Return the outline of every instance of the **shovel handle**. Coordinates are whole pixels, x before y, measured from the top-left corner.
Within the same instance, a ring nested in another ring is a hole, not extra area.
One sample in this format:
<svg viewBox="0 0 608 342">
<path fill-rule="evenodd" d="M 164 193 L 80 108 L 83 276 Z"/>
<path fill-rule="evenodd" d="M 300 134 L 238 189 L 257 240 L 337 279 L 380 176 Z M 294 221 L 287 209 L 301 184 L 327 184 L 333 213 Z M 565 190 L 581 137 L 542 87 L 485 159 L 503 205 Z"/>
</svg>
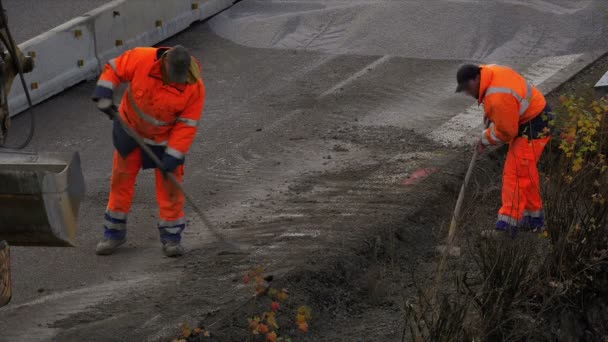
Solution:
<svg viewBox="0 0 608 342">
<path fill-rule="evenodd" d="M 475 164 L 479 154 L 478 149 L 475 149 L 465 176 L 464 182 L 462 183 L 460 191 L 453 214 L 449 228 L 448 235 L 447 243 L 449 247 L 451 247 L 456 231 L 457 221 L 460 216 L 463 202 L 464 200 L 466 189 L 470 180 Z"/>
</svg>

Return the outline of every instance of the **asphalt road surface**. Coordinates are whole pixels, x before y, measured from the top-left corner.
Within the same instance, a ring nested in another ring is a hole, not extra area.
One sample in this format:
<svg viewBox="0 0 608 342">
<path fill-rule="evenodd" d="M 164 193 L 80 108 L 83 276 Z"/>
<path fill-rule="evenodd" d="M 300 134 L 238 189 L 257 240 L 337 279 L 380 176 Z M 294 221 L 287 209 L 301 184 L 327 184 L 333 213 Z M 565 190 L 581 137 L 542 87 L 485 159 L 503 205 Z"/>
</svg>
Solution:
<svg viewBox="0 0 608 342">
<path fill-rule="evenodd" d="M 338 250 L 366 226 L 367 213 L 386 209 L 388 204 L 367 200 L 384 192 L 398 194 L 410 191 L 396 185 L 405 175 L 425 165 L 442 165 L 453 146 L 444 146 L 446 135 L 458 129 L 465 136 L 481 119 L 472 108 L 472 101 L 454 94 L 454 73 L 463 60 L 507 63 L 523 71 L 537 84 L 553 77 L 587 53 L 606 46 L 607 32 L 600 1 L 547 0 L 527 1 L 267 1 L 245 0 L 209 21 L 194 25 L 162 45 L 182 44 L 201 60 L 207 89 L 207 101 L 200 131 L 187 160 L 185 185 L 216 224 L 231 238 L 248 245 L 244 254 L 224 253 L 190 209 L 185 245 L 190 252 L 179 261 L 162 257 L 155 224 L 158 217 L 152 172 L 141 173 L 129 225 L 129 243 L 112 257 L 97 257 L 93 249 L 101 234 L 112 163 L 111 124 L 90 102 L 93 83 L 80 84 L 36 107 L 38 130 L 30 150 L 79 151 L 87 185 L 87 196 L 81 209 L 77 248 L 13 248 L 14 296 L 12 304 L 0 310 L 0 341 L 72 340 L 107 341 L 163 338 L 178 324 L 248 297 L 236 281 L 251 265 L 262 264 L 281 273 L 297 267 L 307 255 Z M 77 7 L 62 0 L 51 6 L 63 14 L 89 10 L 97 1 L 81 1 Z M 14 119 L 13 140 L 26 131 L 27 114 Z M 30 2 L 8 1 L 5 6 L 18 10 L 24 19 Z M 379 166 L 395 162 L 401 173 L 387 177 Z M 41 28 L 60 23 L 41 20 Z M 24 40 L 38 29 L 19 34 Z M 408 208 L 390 208 L 393 214 Z"/>
</svg>

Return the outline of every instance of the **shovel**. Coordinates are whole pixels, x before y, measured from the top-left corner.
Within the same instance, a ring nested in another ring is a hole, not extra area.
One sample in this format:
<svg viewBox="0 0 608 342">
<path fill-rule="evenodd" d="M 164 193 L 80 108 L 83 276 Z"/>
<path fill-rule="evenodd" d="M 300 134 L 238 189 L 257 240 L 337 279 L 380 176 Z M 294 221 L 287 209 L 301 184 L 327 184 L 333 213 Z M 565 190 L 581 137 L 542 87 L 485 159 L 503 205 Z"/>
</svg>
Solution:
<svg viewBox="0 0 608 342">
<path fill-rule="evenodd" d="M 477 149 L 475 149 L 463 182 L 460 191 L 456 204 L 449 228 L 448 232 L 448 236 L 445 245 L 441 245 L 436 248 L 438 252 L 444 255 L 454 256 L 456 257 L 460 256 L 460 248 L 457 246 L 453 246 L 454 238 L 456 231 L 457 225 L 457 221 L 460 216 L 464 199 L 466 189 L 470 180 L 477 159 L 479 154 Z"/>
</svg>

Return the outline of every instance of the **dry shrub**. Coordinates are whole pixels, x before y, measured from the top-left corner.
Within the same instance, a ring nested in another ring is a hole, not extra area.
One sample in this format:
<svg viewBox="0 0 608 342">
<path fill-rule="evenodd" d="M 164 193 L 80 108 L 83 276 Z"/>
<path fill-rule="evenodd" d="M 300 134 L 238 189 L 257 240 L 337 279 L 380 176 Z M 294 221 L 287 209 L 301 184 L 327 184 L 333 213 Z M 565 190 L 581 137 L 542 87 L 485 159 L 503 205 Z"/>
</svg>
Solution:
<svg viewBox="0 0 608 342">
<path fill-rule="evenodd" d="M 547 323 L 556 333 L 556 338 L 578 340 L 600 340 L 608 337 L 608 282 L 608 182 L 606 153 L 608 149 L 608 98 L 596 100 L 568 97 L 562 97 L 562 121 L 556 124 L 561 132 L 553 145 L 545 165 L 545 174 L 543 188 L 547 226 L 552 248 L 548 252 L 539 278 L 542 282 L 536 295 L 543 300 L 547 315 Z M 604 317 L 596 317 L 597 307 L 604 308 Z"/>
</svg>

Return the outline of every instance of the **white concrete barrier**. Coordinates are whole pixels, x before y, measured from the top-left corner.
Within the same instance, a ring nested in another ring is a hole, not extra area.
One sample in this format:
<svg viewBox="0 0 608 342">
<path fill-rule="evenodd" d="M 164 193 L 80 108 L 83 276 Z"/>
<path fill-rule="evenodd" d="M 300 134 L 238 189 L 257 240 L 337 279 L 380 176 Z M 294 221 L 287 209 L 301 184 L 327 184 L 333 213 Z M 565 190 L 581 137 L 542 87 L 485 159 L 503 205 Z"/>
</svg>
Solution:
<svg viewBox="0 0 608 342">
<path fill-rule="evenodd" d="M 196 3 L 195 7 L 199 7 L 199 20 L 203 20 L 207 19 L 224 10 L 232 6 L 235 0 L 208 0 L 206 1 L 198 1 L 202 3 L 200 4 Z"/>
<path fill-rule="evenodd" d="M 90 23 L 86 18 L 78 17 L 51 30 L 19 45 L 23 53 L 33 55 L 35 64 L 34 70 L 24 76 L 33 102 L 38 103 L 81 81 L 95 77 L 98 69 L 98 63 L 95 53 L 94 34 Z M 28 107 L 24 91 L 20 80 L 16 77 L 9 95 L 9 112 L 13 115 L 22 111 Z"/>
<path fill-rule="evenodd" d="M 32 99 L 35 104 L 48 98 L 79 82 L 95 78 L 108 60 L 133 47 L 154 45 L 178 33 L 197 21 L 206 19 L 231 6 L 235 0 L 115 0 L 55 28 L 20 45 L 23 53 L 35 53 L 35 67 L 33 73 L 25 74 Z M 15 115 L 28 107 L 20 81 L 16 78 L 9 96 L 9 108 L 11 115 Z"/>
<path fill-rule="evenodd" d="M 127 50 L 137 46 L 150 46 L 162 41 L 183 30 L 199 19 L 199 12 L 193 8 L 192 1 L 186 0 L 157 1 L 141 0 L 122 0 L 113 2 L 102 8 L 89 12 L 92 18 L 95 31 L 97 55 L 101 63 L 105 63 L 109 59 L 114 57 Z"/>
</svg>

